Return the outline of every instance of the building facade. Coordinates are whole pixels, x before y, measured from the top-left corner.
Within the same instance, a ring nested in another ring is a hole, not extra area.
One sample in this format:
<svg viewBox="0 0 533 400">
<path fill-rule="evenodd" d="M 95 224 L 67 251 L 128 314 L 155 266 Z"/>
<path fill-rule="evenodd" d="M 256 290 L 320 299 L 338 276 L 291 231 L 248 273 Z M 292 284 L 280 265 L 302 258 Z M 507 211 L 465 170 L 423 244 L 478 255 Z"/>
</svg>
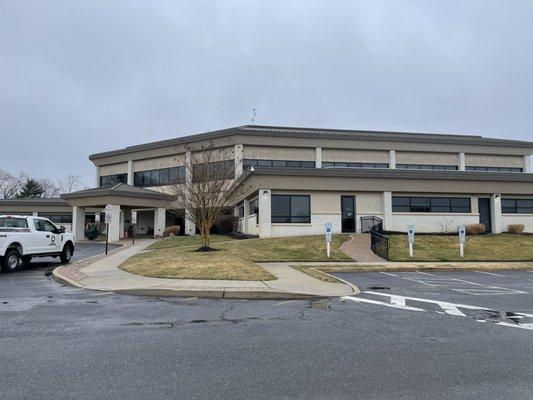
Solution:
<svg viewBox="0 0 533 400">
<path fill-rule="evenodd" d="M 242 232 L 267 237 L 316 234 L 323 233 L 324 223 L 332 223 L 335 233 L 361 231 L 363 217 L 373 216 L 382 218 L 386 231 L 406 232 L 408 224 L 414 224 L 418 232 L 454 232 L 460 224 L 484 223 L 491 233 L 505 232 L 509 224 L 523 223 L 527 232 L 533 232 L 533 180 L 530 157 L 533 152 L 533 143 L 474 136 L 275 127 L 254 125 L 239 127 L 135 146 L 89 156 L 96 168 L 96 186 L 105 186 L 120 183 L 163 192 L 170 182 L 186 183 L 189 172 L 184 166 L 188 153 L 208 142 L 227 149 L 228 160 L 234 164 L 235 178 L 245 189 L 241 199 L 235 204 L 235 212 L 239 217 L 239 228 Z M 184 223 L 186 234 L 194 234 L 195 228 L 187 219 Z"/>
</svg>

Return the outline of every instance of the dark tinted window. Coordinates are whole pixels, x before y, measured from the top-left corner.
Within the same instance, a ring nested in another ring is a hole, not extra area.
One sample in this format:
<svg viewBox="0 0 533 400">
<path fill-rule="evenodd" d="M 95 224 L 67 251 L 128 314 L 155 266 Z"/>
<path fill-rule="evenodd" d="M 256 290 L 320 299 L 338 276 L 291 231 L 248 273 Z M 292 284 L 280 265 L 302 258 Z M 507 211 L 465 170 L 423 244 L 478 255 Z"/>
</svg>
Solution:
<svg viewBox="0 0 533 400">
<path fill-rule="evenodd" d="M 527 214 L 533 214 L 533 199 L 513 199 L 504 198 L 502 201 L 502 213 Z"/>
<path fill-rule="evenodd" d="M 4 217 L 0 218 L 0 229 L 5 228 L 28 228 L 27 220 L 24 218 L 19 218 Z"/>
<path fill-rule="evenodd" d="M 179 167 L 175 167 L 160 169 L 145 171 L 134 172 L 134 185 L 139 187 L 148 186 L 163 186 L 172 184 L 183 183 L 185 182 L 185 167 L 181 166 Z"/>
<path fill-rule="evenodd" d="M 385 168 L 389 168 L 389 164 L 383 163 L 368 163 L 346 162 L 322 162 L 322 168 L 361 168 L 368 169 Z"/>
<path fill-rule="evenodd" d="M 466 169 L 467 171 L 488 172 L 523 172 L 523 168 L 515 167 L 503 167 L 483 166 L 467 166 Z"/>
<path fill-rule="evenodd" d="M 392 206 L 393 212 L 422 212 L 445 213 L 471 213 L 471 203 L 470 198 L 431 197 L 420 197 L 398 196 L 393 196 L 392 201 Z"/>
<path fill-rule="evenodd" d="M 120 183 L 127 183 L 127 174 L 123 173 L 124 174 L 119 174 L 103 176 L 100 177 L 100 186 L 112 186 L 116 185 Z"/>
<path fill-rule="evenodd" d="M 286 160 L 266 160 L 248 159 L 243 160 L 243 166 L 246 167 L 256 166 L 263 167 L 293 168 L 315 168 L 315 161 L 308 161 Z"/>
<path fill-rule="evenodd" d="M 302 195 L 272 195 L 271 215 L 272 223 L 310 223 L 310 196 Z"/>
<path fill-rule="evenodd" d="M 458 170 L 458 167 L 454 165 L 436 165 L 416 164 L 397 164 L 396 167 L 398 169 L 406 169 L 427 170 L 439 170 L 441 171 L 446 170 Z"/>
</svg>

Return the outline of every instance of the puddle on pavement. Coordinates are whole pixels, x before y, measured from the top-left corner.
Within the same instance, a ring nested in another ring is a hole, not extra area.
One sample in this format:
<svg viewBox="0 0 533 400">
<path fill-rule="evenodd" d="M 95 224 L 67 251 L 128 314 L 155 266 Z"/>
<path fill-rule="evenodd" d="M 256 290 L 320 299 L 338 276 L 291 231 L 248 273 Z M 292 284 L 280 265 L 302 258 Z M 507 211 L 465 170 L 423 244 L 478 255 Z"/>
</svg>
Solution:
<svg viewBox="0 0 533 400">
<path fill-rule="evenodd" d="M 366 290 L 391 290 L 391 288 L 390 287 L 382 286 L 369 286 L 371 287 L 367 287 Z"/>
</svg>

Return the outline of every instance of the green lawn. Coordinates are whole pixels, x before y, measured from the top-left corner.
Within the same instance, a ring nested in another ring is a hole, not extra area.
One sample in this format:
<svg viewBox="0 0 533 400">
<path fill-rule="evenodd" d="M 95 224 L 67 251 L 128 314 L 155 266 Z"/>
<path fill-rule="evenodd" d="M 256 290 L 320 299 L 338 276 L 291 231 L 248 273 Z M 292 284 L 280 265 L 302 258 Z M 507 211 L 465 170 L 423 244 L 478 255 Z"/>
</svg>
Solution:
<svg viewBox="0 0 533 400">
<path fill-rule="evenodd" d="M 459 255 L 459 240 L 457 235 L 450 236 L 432 235 L 416 235 L 414 247 L 414 258 L 409 258 L 407 239 L 407 235 L 390 235 L 390 261 L 529 261 L 533 260 L 533 235 L 519 235 L 501 234 L 499 235 L 473 235 L 467 237 L 465 247 L 465 256 L 462 260 Z"/>
<path fill-rule="evenodd" d="M 176 237 L 157 242 L 148 249 L 155 250 L 139 254 L 129 259 L 120 266 L 124 270 L 136 274 L 153 277 L 188 279 L 218 279 L 241 280 L 271 280 L 275 278 L 258 266 L 255 262 L 268 261 L 327 261 L 326 255 L 324 235 L 280 238 L 236 240 L 223 236 L 212 237 L 211 245 L 219 251 L 205 253 L 196 251 L 200 244 L 199 237 Z M 351 261 L 340 249 L 340 244 L 349 239 L 349 235 L 334 235 L 331 248 L 331 257 L 329 261 Z"/>
</svg>

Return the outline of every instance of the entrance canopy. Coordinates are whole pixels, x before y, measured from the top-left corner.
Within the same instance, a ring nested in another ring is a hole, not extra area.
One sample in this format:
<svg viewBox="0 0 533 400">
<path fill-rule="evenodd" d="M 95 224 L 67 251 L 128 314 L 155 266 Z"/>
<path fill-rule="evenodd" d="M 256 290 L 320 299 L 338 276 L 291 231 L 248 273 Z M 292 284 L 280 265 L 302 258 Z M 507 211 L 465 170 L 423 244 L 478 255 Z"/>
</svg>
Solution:
<svg viewBox="0 0 533 400">
<path fill-rule="evenodd" d="M 106 205 L 111 205 L 111 221 L 109 225 L 109 241 L 117 241 L 124 236 L 124 223 L 125 215 L 131 213 L 131 210 L 146 209 L 154 209 L 154 236 L 159 236 L 163 235 L 165 224 L 166 207 L 172 202 L 172 196 L 159 192 L 120 183 L 114 186 L 94 188 L 61 195 L 61 198 L 67 201 L 73 208 L 73 233 L 76 240 L 83 240 L 85 232 L 85 208 L 97 208 L 104 209 Z"/>
</svg>

